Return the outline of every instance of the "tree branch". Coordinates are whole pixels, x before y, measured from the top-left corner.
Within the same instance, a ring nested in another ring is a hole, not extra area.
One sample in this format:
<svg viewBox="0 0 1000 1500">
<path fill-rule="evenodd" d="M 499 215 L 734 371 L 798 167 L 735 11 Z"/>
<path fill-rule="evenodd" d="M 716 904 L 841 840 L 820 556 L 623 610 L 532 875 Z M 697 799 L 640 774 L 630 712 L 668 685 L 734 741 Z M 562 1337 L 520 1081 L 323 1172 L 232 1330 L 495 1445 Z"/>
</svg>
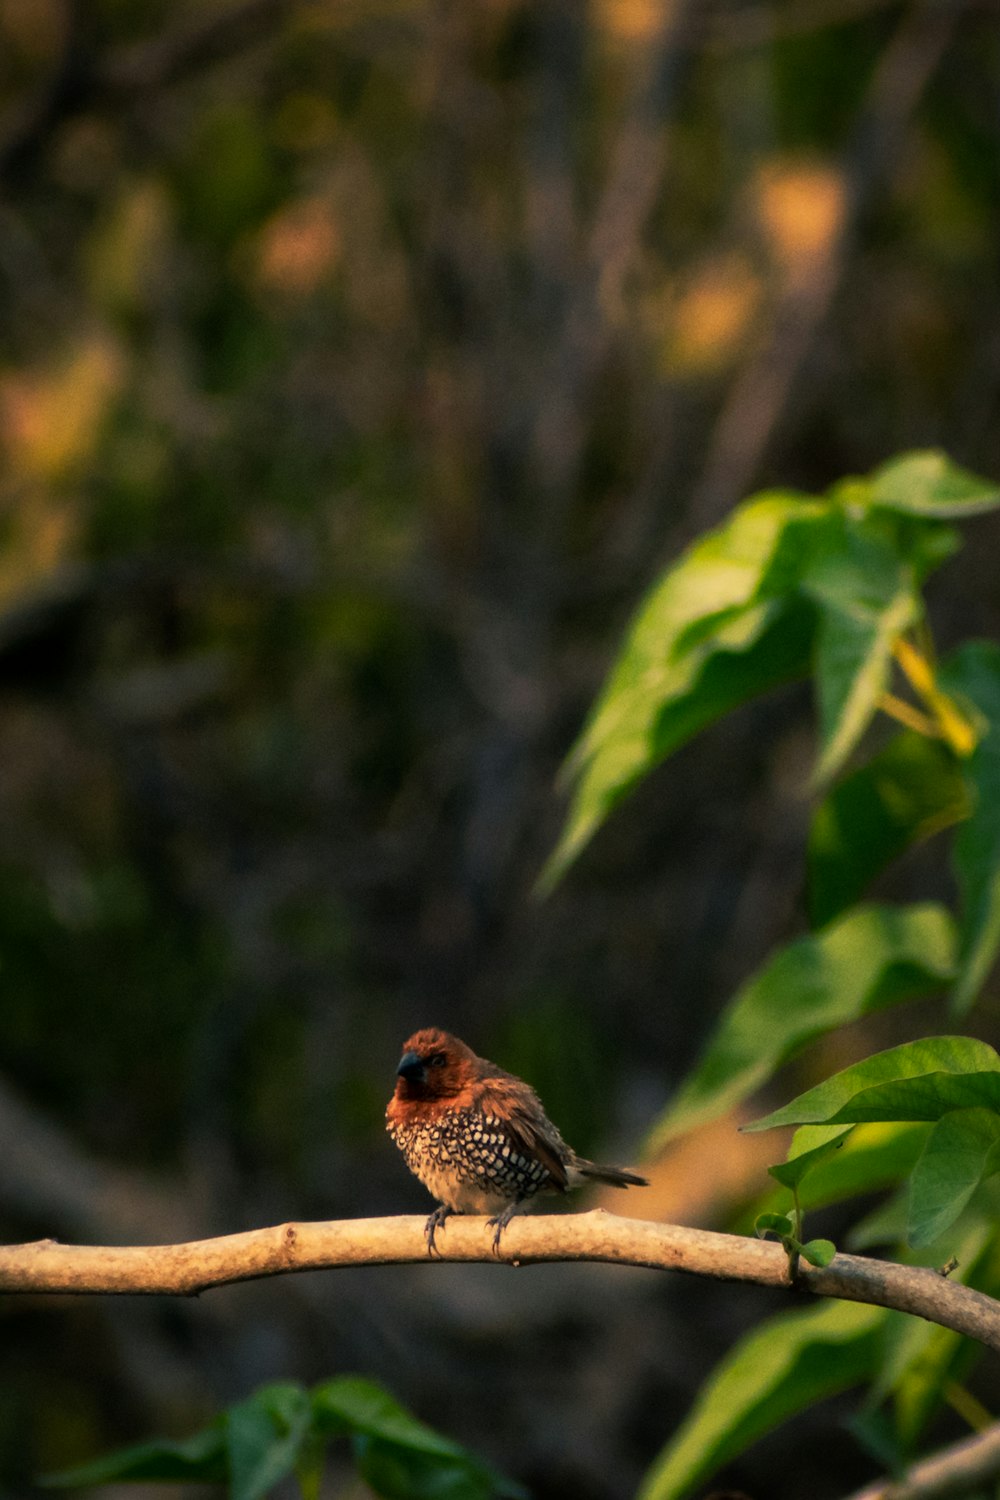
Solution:
<svg viewBox="0 0 1000 1500">
<path fill-rule="evenodd" d="M 855 1493 L 849 1500 L 944 1500 L 948 1497 L 966 1496 L 1000 1476 L 1000 1422 L 982 1432 L 966 1438 L 911 1466 L 903 1479 L 879 1481 Z"/>
<path fill-rule="evenodd" d="M 50 1240 L 0 1247 L 0 1291 L 195 1295 L 216 1286 L 290 1272 L 356 1265 L 417 1263 L 428 1260 L 422 1216 L 281 1225 L 187 1244 L 119 1247 L 65 1246 Z M 742 1281 L 791 1289 L 787 1256 L 779 1244 L 685 1227 L 628 1219 L 597 1210 L 588 1213 L 516 1219 L 504 1233 L 501 1261 L 514 1266 L 556 1261 L 592 1261 L 679 1271 L 724 1280 Z M 973 1338 L 1000 1352 L 1000 1302 L 933 1271 L 839 1253 L 827 1269 L 801 1267 L 794 1286 L 817 1295 L 873 1304 L 908 1312 Z M 492 1262 L 491 1233 L 480 1218 L 453 1218 L 438 1232 L 439 1259 L 456 1262 Z"/>
</svg>

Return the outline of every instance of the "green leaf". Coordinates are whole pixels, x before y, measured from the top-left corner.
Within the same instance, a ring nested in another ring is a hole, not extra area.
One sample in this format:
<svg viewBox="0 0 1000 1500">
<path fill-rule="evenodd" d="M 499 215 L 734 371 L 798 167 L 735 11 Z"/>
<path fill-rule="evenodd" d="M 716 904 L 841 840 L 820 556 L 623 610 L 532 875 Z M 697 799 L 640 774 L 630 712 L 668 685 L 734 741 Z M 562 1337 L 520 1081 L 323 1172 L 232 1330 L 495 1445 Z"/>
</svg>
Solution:
<svg viewBox="0 0 1000 1500">
<path fill-rule="evenodd" d="M 991 642 L 971 642 L 954 654 L 940 671 L 940 683 L 946 692 L 966 695 L 985 718 L 980 739 L 965 767 L 972 804 L 971 814 L 961 829 L 954 845 L 954 860 L 961 896 L 960 972 L 953 998 L 955 1012 L 964 1013 L 974 1001 L 1000 952 L 1000 647 Z"/>
<path fill-rule="evenodd" d="M 940 450 L 921 450 L 902 455 L 881 466 L 871 477 L 869 494 L 872 505 L 911 515 L 940 518 L 946 520 L 985 513 L 1000 506 L 1000 486 L 977 476 L 955 464 Z"/>
<path fill-rule="evenodd" d="M 824 1239 L 813 1239 L 800 1246 L 799 1255 L 814 1267 L 824 1268 L 830 1264 L 836 1255 L 836 1248 L 832 1241 Z"/>
<path fill-rule="evenodd" d="M 724 1112 L 760 1086 L 784 1062 L 815 1038 L 864 1014 L 932 991 L 947 983 L 954 972 L 954 936 L 950 915 L 939 905 L 923 904 L 910 907 L 865 906 L 855 909 L 818 934 L 804 936 L 778 952 L 728 1004 L 699 1061 L 666 1114 L 654 1128 L 649 1145 L 654 1150 L 677 1135 Z"/>
<path fill-rule="evenodd" d="M 403 1448 L 359 1435 L 354 1441 L 356 1463 L 359 1475 L 376 1494 L 388 1500 L 487 1500 L 494 1494 L 524 1496 L 526 1492 L 493 1475 L 485 1466 L 459 1460 L 432 1457 L 415 1449 Z"/>
<path fill-rule="evenodd" d="M 926 1124 L 909 1122 L 880 1122 L 853 1127 L 835 1155 L 827 1156 L 813 1168 L 799 1190 L 802 1209 L 815 1209 L 863 1193 L 868 1193 L 894 1185 L 908 1176 L 923 1146 L 927 1132 Z M 816 1133 L 834 1130 L 839 1134 L 841 1127 L 804 1126 L 794 1133 L 791 1150 L 807 1150 L 807 1144 Z"/>
<path fill-rule="evenodd" d="M 775 493 L 758 496 L 739 506 L 722 526 L 695 543 L 654 586 L 631 623 L 623 648 L 565 770 L 577 784 L 561 840 L 540 879 L 541 888 L 550 888 L 624 794 L 672 751 L 729 710 L 771 686 L 806 670 L 813 618 L 795 597 L 800 575 L 834 514 L 827 504 L 793 494 Z"/>
<path fill-rule="evenodd" d="M 932 1243 L 954 1223 L 983 1179 L 1000 1169 L 1000 1114 L 985 1108 L 968 1108 L 946 1113 L 937 1121 L 915 1166 L 910 1183 L 910 1201 L 907 1239 L 916 1249 Z"/>
<path fill-rule="evenodd" d="M 805 1150 L 797 1143 L 799 1134 L 794 1138 L 786 1161 L 768 1167 L 768 1173 L 783 1186 L 791 1190 L 797 1190 L 805 1177 L 823 1161 L 842 1148 L 853 1127 L 842 1129 L 835 1128 L 812 1127 L 813 1137 L 822 1136 Z"/>
<path fill-rule="evenodd" d="M 710 654 L 707 646 L 686 690 L 676 689 L 658 705 L 633 692 L 628 718 L 618 722 L 615 732 L 578 764 L 576 789 L 563 834 L 538 883 L 541 892 L 551 889 L 604 820 L 634 785 L 683 743 L 736 706 L 785 681 L 805 673 L 808 659 L 808 626 L 791 610 L 768 604 L 748 612 L 717 635 Z"/>
<path fill-rule="evenodd" d="M 763 1118 L 741 1128 L 748 1131 L 803 1124 L 835 1124 L 882 1120 L 936 1120 L 951 1110 L 982 1107 L 1000 1109 L 1000 1058 L 991 1046 L 971 1038 L 954 1036 L 928 1038 L 880 1052 L 846 1069 Z"/>
<path fill-rule="evenodd" d="M 850 755 L 868 726 L 889 683 L 895 639 L 920 618 L 923 609 L 916 589 L 913 569 L 878 529 L 844 516 L 840 532 L 829 526 L 824 539 L 805 572 L 803 586 L 821 607 L 814 665 L 820 717 L 820 751 L 814 778 L 817 782 L 828 780 Z"/>
<path fill-rule="evenodd" d="M 880 1245 L 902 1245 L 905 1241 L 908 1212 L 908 1186 L 903 1186 L 852 1225 L 845 1238 L 848 1248 L 854 1251 L 865 1251 Z"/>
<path fill-rule="evenodd" d="M 903 731 L 865 765 L 835 785 L 813 813 L 807 853 L 810 918 L 814 926 L 822 926 L 858 900 L 874 877 L 908 848 L 968 816 L 972 804 L 965 779 L 953 754 L 939 741 L 911 731 Z"/>
<path fill-rule="evenodd" d="M 120 1481 L 186 1481 L 210 1483 L 223 1483 L 228 1475 L 225 1440 L 224 1419 L 220 1418 L 210 1426 L 183 1440 L 154 1440 L 130 1446 L 90 1462 L 42 1478 L 41 1484 L 53 1487 L 86 1487 Z"/>
<path fill-rule="evenodd" d="M 925 1123 L 886 1122 L 848 1127 L 848 1132 L 837 1152 L 821 1160 L 806 1173 L 798 1188 L 799 1206 L 805 1213 L 864 1193 L 871 1193 L 892 1187 L 907 1178 L 922 1148 L 930 1127 Z M 737 1216 L 731 1228 L 734 1233 L 751 1233 L 755 1212 L 784 1213 L 792 1207 L 792 1198 L 788 1188 L 775 1188 L 762 1197 L 749 1212 Z M 844 1127 L 805 1126 L 795 1131 L 789 1155 L 807 1154 L 817 1142 L 840 1136 Z M 904 1234 L 901 1222 L 899 1238 Z"/>
<path fill-rule="evenodd" d="M 791 1219 L 785 1215 L 770 1213 L 762 1213 L 756 1217 L 754 1225 L 755 1232 L 758 1238 L 762 1238 L 768 1233 L 773 1233 L 783 1238 L 793 1234 L 795 1227 Z"/>
<path fill-rule="evenodd" d="M 788 1418 L 824 1398 L 864 1381 L 875 1367 L 886 1310 L 857 1304 L 833 1302 L 772 1318 L 741 1340 L 702 1387 L 696 1406 L 647 1473 L 638 1491 L 638 1500 L 676 1500 L 688 1494 L 710 1474 Z"/>
<path fill-rule="evenodd" d="M 938 1415 L 945 1403 L 947 1390 L 956 1383 L 963 1383 L 985 1353 L 980 1344 L 951 1330 L 900 1315 L 918 1337 L 911 1349 L 911 1356 L 893 1391 L 893 1414 L 900 1443 L 912 1450 L 929 1422 Z"/>
<path fill-rule="evenodd" d="M 361 1377 L 341 1377 L 323 1383 L 314 1389 L 311 1396 L 314 1419 L 321 1430 L 332 1433 L 348 1432 L 361 1433 L 389 1441 L 403 1447 L 440 1457 L 457 1458 L 466 1457 L 465 1450 L 417 1419 L 378 1384 Z"/>
<path fill-rule="evenodd" d="M 312 1411 L 309 1396 L 302 1386 L 291 1382 L 280 1382 L 261 1387 L 246 1400 L 231 1407 L 226 1415 L 226 1438 L 229 1468 L 229 1489 L 232 1500 L 258 1500 L 295 1469 L 311 1427 Z"/>
<path fill-rule="evenodd" d="M 312 1393 L 313 1416 L 318 1429 L 330 1433 L 350 1432 L 359 1472 L 376 1494 L 395 1500 L 486 1500 L 494 1494 L 522 1500 L 524 1490 L 474 1455 L 419 1421 L 376 1383 L 360 1377 L 341 1377 L 318 1386 Z"/>
<path fill-rule="evenodd" d="M 853 1438 L 876 1462 L 879 1468 L 887 1471 L 894 1481 L 901 1482 L 905 1477 L 907 1455 L 900 1445 L 889 1415 L 883 1410 L 866 1405 L 849 1417 L 845 1425 Z"/>
</svg>

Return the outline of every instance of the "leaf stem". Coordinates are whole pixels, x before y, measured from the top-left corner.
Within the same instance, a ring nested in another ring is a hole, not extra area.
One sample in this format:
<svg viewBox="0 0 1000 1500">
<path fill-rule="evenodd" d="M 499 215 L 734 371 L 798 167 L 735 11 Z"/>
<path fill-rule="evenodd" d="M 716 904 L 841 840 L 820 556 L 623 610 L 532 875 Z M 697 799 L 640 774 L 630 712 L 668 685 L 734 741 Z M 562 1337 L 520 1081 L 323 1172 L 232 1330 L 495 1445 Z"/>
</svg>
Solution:
<svg viewBox="0 0 1000 1500">
<path fill-rule="evenodd" d="M 925 641 L 923 649 L 904 635 L 900 635 L 893 643 L 893 654 L 907 680 L 928 709 L 937 733 L 958 757 L 967 758 L 975 748 L 977 740 L 976 731 L 958 705 L 938 686 L 935 675 L 932 650 Z"/>
<path fill-rule="evenodd" d="M 983 1404 L 957 1380 L 947 1380 L 942 1393 L 945 1401 L 968 1425 L 974 1432 L 982 1432 L 993 1426 L 994 1418 Z"/>
<path fill-rule="evenodd" d="M 886 714 L 908 727 L 929 738 L 943 739 L 942 731 L 935 721 L 905 700 L 890 692 L 884 692 L 879 700 L 878 705 Z"/>
</svg>

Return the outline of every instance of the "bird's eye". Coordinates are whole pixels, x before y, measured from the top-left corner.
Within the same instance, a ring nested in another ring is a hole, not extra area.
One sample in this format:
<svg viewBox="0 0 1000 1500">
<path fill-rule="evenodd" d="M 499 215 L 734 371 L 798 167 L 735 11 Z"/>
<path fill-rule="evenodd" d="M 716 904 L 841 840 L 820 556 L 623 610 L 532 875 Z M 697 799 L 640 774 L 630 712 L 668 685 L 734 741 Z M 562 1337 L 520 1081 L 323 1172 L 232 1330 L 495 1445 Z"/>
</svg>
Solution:
<svg viewBox="0 0 1000 1500">
<path fill-rule="evenodd" d="M 429 1058 L 429 1065 L 433 1067 L 441 1067 L 445 1065 L 447 1060 L 445 1053 L 439 1052 Z"/>
</svg>

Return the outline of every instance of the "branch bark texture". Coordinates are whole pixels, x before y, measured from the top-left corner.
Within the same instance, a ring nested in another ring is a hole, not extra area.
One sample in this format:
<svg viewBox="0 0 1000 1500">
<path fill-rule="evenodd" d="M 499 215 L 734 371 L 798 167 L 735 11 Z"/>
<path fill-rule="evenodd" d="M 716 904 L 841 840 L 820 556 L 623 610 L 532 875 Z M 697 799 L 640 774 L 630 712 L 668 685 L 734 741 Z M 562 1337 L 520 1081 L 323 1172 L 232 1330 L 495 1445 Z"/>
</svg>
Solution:
<svg viewBox="0 0 1000 1500">
<path fill-rule="evenodd" d="M 289 1224 L 211 1239 L 171 1245 L 114 1247 L 62 1245 L 50 1240 L 0 1247 L 0 1292 L 194 1295 L 220 1285 L 298 1271 L 362 1265 L 417 1263 L 428 1261 L 422 1216 Z M 787 1256 L 779 1244 L 697 1229 L 628 1219 L 598 1210 L 582 1214 L 520 1218 L 505 1231 L 499 1261 L 511 1266 L 558 1261 L 590 1261 L 684 1272 L 713 1278 L 793 1289 Z M 839 1253 L 827 1268 L 800 1267 L 793 1287 L 809 1293 L 898 1309 L 952 1329 L 1000 1352 L 1000 1302 L 930 1270 Z M 492 1233 L 479 1218 L 451 1218 L 437 1235 L 438 1261 L 493 1263 Z"/>
</svg>

